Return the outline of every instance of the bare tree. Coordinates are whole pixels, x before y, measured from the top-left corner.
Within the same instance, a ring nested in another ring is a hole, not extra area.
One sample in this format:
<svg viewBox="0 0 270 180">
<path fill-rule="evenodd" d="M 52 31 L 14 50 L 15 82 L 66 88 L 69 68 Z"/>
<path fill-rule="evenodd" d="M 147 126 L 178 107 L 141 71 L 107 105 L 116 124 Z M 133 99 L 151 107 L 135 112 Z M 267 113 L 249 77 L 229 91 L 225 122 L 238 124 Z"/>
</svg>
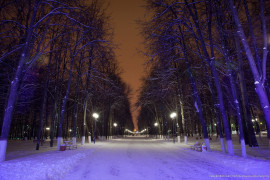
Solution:
<svg viewBox="0 0 270 180">
<path fill-rule="evenodd" d="M 237 12 L 233 2 L 232 0 L 228 0 L 228 4 L 232 12 L 232 13 L 239 38 L 240 39 L 245 50 L 248 61 L 253 75 L 254 81 L 255 89 L 260 101 L 261 107 L 263 110 L 264 115 L 267 125 L 269 144 L 269 148 L 270 146 L 270 109 L 269 111 L 270 106 L 268 96 L 265 88 L 266 74 L 266 63 L 268 51 L 267 48 L 267 41 L 266 28 L 264 14 L 263 1 L 261 0 L 260 2 L 261 16 L 261 20 L 263 31 L 263 50 L 262 63 L 256 64 L 255 59 L 251 51 L 251 49 L 246 37 Z M 262 69 L 261 74 L 259 70 L 259 69 Z M 256 55 L 258 53 L 255 53 L 255 57 Z"/>
</svg>

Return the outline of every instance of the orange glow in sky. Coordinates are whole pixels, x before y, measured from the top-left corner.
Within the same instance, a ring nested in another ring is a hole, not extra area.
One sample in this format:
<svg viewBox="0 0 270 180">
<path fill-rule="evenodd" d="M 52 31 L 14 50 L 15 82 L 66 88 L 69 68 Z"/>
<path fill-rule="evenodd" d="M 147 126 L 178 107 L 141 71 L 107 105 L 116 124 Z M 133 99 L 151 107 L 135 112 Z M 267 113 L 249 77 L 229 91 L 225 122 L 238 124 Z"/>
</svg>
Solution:
<svg viewBox="0 0 270 180">
<path fill-rule="evenodd" d="M 135 21 L 144 18 L 145 11 L 143 7 L 144 3 L 144 0 L 106 0 L 109 4 L 108 10 L 108 14 L 111 15 L 112 22 L 111 23 L 114 30 L 114 43 L 118 44 L 118 49 L 116 49 L 116 57 L 120 64 L 120 66 L 124 71 L 122 75 L 123 80 L 132 88 L 133 95 L 131 100 L 132 108 L 132 112 L 134 128 L 138 129 L 137 121 L 138 111 L 133 107 L 136 102 L 138 93 L 137 92 L 141 85 L 140 80 L 144 74 L 144 69 L 143 65 L 145 57 L 139 53 L 143 48 L 142 44 L 143 40 L 139 33 L 140 31 L 138 26 Z"/>
</svg>

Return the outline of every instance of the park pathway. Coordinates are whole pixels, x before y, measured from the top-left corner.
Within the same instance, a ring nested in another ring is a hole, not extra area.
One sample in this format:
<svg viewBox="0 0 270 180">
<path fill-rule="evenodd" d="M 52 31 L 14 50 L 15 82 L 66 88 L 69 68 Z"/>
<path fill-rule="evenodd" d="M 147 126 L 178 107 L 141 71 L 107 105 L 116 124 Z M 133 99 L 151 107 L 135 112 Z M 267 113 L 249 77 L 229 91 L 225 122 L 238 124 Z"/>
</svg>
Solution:
<svg viewBox="0 0 270 180">
<path fill-rule="evenodd" d="M 225 158 L 229 156 L 217 152 L 205 153 L 193 151 L 184 145 L 175 144 L 159 140 L 135 137 L 136 138 L 118 139 L 105 142 L 98 142 L 93 146 L 94 152 L 86 158 L 81 160 L 63 179 L 69 180 L 79 179 L 100 180 L 111 180 L 115 179 L 132 180 L 160 180 L 183 179 L 220 179 L 215 176 L 229 176 L 225 179 L 231 178 L 235 179 L 235 176 L 246 176 L 250 175 L 248 171 L 239 169 L 235 169 L 235 166 L 231 166 L 229 160 L 221 160 L 218 158 Z M 236 157 L 234 158 L 240 158 L 239 163 L 244 158 Z"/>
</svg>

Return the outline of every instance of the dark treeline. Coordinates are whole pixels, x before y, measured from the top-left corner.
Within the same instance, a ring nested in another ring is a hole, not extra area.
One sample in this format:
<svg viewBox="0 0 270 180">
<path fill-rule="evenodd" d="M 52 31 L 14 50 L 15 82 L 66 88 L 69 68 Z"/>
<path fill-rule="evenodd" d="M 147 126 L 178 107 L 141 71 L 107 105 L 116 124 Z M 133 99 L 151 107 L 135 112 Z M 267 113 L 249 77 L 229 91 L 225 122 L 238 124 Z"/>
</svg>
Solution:
<svg viewBox="0 0 270 180">
<path fill-rule="evenodd" d="M 123 134 L 126 128 L 132 128 L 132 124 L 129 99 L 131 89 L 120 79 L 120 70 L 114 55 L 114 46 L 112 42 L 112 30 L 109 23 L 109 18 L 105 13 L 104 2 L 97 0 L 83 1 L 63 0 L 59 1 L 39 0 L 15 0 L 11 1 L 1 0 L 0 5 L 0 121 L 1 136 L 0 144 L 0 161 L 5 160 L 5 152 L 8 139 L 37 139 L 36 149 L 39 149 L 40 142 L 46 138 L 51 139 L 50 143 L 53 147 L 53 139 L 58 137 L 57 144 L 58 149 L 63 138 L 73 138 L 73 143 L 76 143 L 76 138 L 81 138 L 84 145 L 85 138 L 94 134 L 94 119 L 91 115 L 95 112 L 99 114 L 97 121 L 97 136 L 105 137 L 112 136 L 114 131 L 113 126 L 114 121 L 118 124 L 117 129 L 117 134 Z"/>
<path fill-rule="evenodd" d="M 226 141 L 228 154 L 234 155 L 234 151 L 231 137 L 232 131 L 236 131 L 241 143 L 242 155 L 246 156 L 245 144 L 254 147 L 259 146 L 255 134 L 267 130 L 269 139 L 270 120 L 269 101 L 269 69 L 268 43 L 267 33 L 269 35 L 270 2 L 261 0 L 244 0 L 240 1 L 226 0 L 183 0 L 179 1 L 173 0 L 147 0 L 147 9 L 151 17 L 149 21 L 140 22 L 147 50 L 145 54 L 150 58 L 147 64 L 148 76 L 144 78 L 139 100 L 137 104 L 140 108 L 139 122 L 141 126 L 148 127 L 150 133 L 155 134 L 154 122 L 158 122 L 158 129 L 159 133 L 166 135 L 172 127 L 172 120 L 169 115 L 173 111 L 177 113 L 178 134 L 185 137 L 190 136 L 202 136 L 209 151 L 210 149 L 209 138 L 217 133 L 220 139 L 222 151 L 226 153 L 224 137 Z"/>
</svg>

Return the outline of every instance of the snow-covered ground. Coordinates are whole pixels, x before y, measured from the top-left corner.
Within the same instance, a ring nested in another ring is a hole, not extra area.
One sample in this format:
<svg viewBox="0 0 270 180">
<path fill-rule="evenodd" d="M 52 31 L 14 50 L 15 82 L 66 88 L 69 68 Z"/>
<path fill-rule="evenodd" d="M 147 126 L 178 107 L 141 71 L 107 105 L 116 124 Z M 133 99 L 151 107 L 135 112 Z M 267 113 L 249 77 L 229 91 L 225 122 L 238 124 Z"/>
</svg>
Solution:
<svg viewBox="0 0 270 180">
<path fill-rule="evenodd" d="M 35 144 L 31 141 L 12 141 L 8 143 L 7 155 L 6 158 L 7 161 L 0 163 L 0 180 L 24 180 L 61 179 L 66 173 L 70 171 L 75 164 L 84 158 L 88 157 L 93 151 L 91 148 L 84 147 L 80 147 L 76 150 L 60 151 L 56 151 L 56 147 L 50 148 L 48 142 L 41 146 L 39 151 L 35 151 Z"/>
<path fill-rule="evenodd" d="M 181 143 L 174 143 L 158 139 L 149 139 L 141 137 L 130 137 L 125 139 L 117 139 L 79 146 L 77 150 L 56 151 L 55 148 L 49 148 L 48 144 L 41 147 L 41 151 L 38 152 L 34 150 L 34 145 L 29 142 L 9 142 L 8 147 L 7 161 L 0 163 L 0 179 L 10 179 L 14 180 L 19 179 L 73 179 L 109 180 L 118 179 L 128 179 L 132 180 L 149 179 L 159 180 L 182 179 L 250 179 L 270 179 L 270 161 L 268 158 L 270 150 L 263 149 L 263 157 L 256 157 L 251 154 L 247 158 L 243 158 L 237 155 L 233 156 L 216 151 L 210 152 L 199 152 L 191 150 L 188 145 Z M 196 139 L 189 138 L 189 143 L 192 144 Z M 212 142 L 212 147 L 218 146 L 218 142 Z M 257 148 L 254 154 L 260 154 Z"/>
<path fill-rule="evenodd" d="M 248 147 L 250 146 L 246 145 L 247 156 L 250 157 L 255 157 L 260 159 L 269 160 L 270 162 L 270 152 L 268 140 L 266 133 L 260 137 L 257 134 L 256 136 L 259 147 Z M 232 136 L 233 146 L 235 155 L 240 156 L 241 156 L 241 146 L 239 141 L 239 137 L 235 134 L 233 135 Z M 220 139 L 215 136 L 213 136 L 210 141 L 210 144 L 211 150 L 216 151 L 221 151 Z M 204 140 L 203 139 L 199 139 L 195 137 L 188 137 L 187 139 L 187 143 L 188 145 L 192 145 L 196 143 L 194 142 L 204 142 Z M 184 143 L 184 139 L 185 138 L 181 137 L 181 143 Z M 225 144 L 226 147 L 226 141 L 224 138 Z M 169 140 L 172 141 L 172 138 Z M 155 136 L 152 137 L 155 138 Z M 177 137 L 176 140 L 177 142 Z"/>
</svg>

